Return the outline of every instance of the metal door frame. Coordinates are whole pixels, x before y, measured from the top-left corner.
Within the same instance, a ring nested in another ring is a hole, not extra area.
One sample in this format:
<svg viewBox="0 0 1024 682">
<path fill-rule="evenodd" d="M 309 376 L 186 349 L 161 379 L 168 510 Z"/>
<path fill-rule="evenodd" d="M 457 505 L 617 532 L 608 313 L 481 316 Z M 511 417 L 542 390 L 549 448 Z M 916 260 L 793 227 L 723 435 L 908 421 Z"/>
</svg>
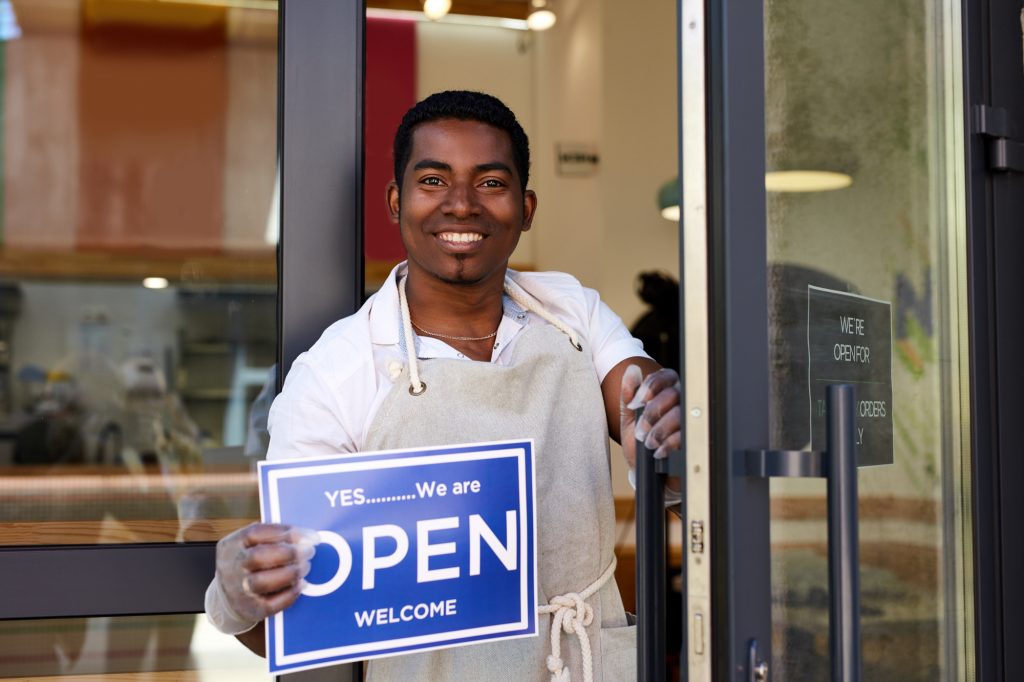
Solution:
<svg viewBox="0 0 1024 682">
<path fill-rule="evenodd" d="M 963 58 L 966 119 L 964 133 L 966 157 L 971 414 L 973 549 L 975 626 L 974 643 L 976 678 L 984 682 L 1021 679 L 1024 674 L 1024 663 L 1015 649 L 1024 638 L 1024 539 L 1017 528 L 1024 515 L 1024 459 L 1020 454 L 1024 439 L 1024 400 L 1020 390 L 1024 377 L 1024 359 L 1019 350 L 1024 330 L 1024 180 L 1024 168 L 1013 172 L 991 170 L 990 148 L 994 137 L 984 132 L 982 107 L 1004 109 L 1009 114 L 1011 145 L 1024 143 L 1024 73 L 1022 51 L 1021 3 L 1017 0 L 962 1 L 964 54 Z"/>
<path fill-rule="evenodd" d="M 683 285 L 685 420 L 687 500 L 686 526 L 699 523 L 706 539 L 699 553 L 687 544 L 684 530 L 684 564 L 690 577 L 687 593 L 687 674 L 690 681 L 747 680 L 748 644 L 755 639 L 766 652 L 771 640 L 770 573 L 754 565 L 769 567 L 769 488 L 767 479 L 745 478 L 739 470 L 743 451 L 766 448 L 769 433 L 767 296 L 763 283 L 767 280 L 764 123 L 763 3 L 759 0 L 678 1 L 680 124 L 683 212 L 680 259 Z M 743 202 L 729 202 L 730 196 L 744 196 Z M 736 49 L 737 44 L 758 49 Z"/>
</svg>

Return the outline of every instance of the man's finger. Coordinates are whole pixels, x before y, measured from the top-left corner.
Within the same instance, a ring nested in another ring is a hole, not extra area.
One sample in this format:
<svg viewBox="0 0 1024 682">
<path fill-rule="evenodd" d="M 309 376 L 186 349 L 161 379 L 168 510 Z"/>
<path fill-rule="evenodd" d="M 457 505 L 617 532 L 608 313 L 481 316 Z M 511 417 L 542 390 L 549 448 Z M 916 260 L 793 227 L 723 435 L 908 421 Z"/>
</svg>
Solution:
<svg viewBox="0 0 1024 682">
<path fill-rule="evenodd" d="M 311 559 L 315 551 L 312 546 L 305 543 L 300 544 L 279 543 L 275 544 L 263 544 L 250 548 L 246 553 L 241 562 L 241 567 L 249 571 L 255 571 L 266 570 Z"/>
<path fill-rule="evenodd" d="M 301 592 L 306 586 L 305 580 L 299 580 L 296 584 L 274 595 L 267 598 L 264 602 L 267 615 L 273 615 L 289 607 L 300 596 Z"/>
<path fill-rule="evenodd" d="M 676 431 L 667 438 L 657 449 L 653 454 L 653 458 L 660 459 L 667 457 L 669 452 L 681 450 L 681 433 Z"/>
<path fill-rule="evenodd" d="M 668 410 L 653 426 L 650 431 L 646 436 L 644 441 L 645 447 L 651 450 L 656 450 L 673 435 L 680 433 L 681 423 L 681 409 L 678 403 Z"/>
<path fill-rule="evenodd" d="M 238 531 L 240 532 L 242 545 L 247 548 L 263 544 L 273 544 L 291 541 L 290 533 L 293 530 L 291 526 L 283 524 L 276 524 L 254 523 Z"/>
<path fill-rule="evenodd" d="M 649 400 L 658 393 L 673 386 L 678 386 L 679 382 L 678 374 L 673 370 L 664 368 L 650 374 L 645 378 L 640 387 L 636 392 L 632 400 L 627 406 L 631 409 L 637 409 L 643 406 Z"/>
<path fill-rule="evenodd" d="M 637 426 L 638 433 L 637 437 L 640 438 L 640 433 L 646 434 L 669 410 L 680 403 L 680 394 L 678 390 L 670 389 L 660 391 L 646 403 L 640 422 Z"/>
<path fill-rule="evenodd" d="M 310 565 L 304 562 L 267 570 L 250 573 L 243 582 L 243 590 L 252 595 L 260 597 L 267 597 L 290 587 L 300 581 L 309 571 Z"/>
</svg>

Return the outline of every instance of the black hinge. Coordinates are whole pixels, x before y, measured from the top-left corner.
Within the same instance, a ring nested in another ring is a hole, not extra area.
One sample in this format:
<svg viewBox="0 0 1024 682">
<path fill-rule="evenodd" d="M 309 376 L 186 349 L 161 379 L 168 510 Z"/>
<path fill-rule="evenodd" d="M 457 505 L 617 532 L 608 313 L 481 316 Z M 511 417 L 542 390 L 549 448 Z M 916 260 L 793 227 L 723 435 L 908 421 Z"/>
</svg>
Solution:
<svg viewBox="0 0 1024 682">
<path fill-rule="evenodd" d="M 987 157 L 989 170 L 1003 172 L 1024 172 L 1024 142 L 1018 141 L 1013 120 L 1006 109 L 984 105 L 975 105 L 973 109 L 973 122 L 974 132 L 987 138 Z"/>
</svg>

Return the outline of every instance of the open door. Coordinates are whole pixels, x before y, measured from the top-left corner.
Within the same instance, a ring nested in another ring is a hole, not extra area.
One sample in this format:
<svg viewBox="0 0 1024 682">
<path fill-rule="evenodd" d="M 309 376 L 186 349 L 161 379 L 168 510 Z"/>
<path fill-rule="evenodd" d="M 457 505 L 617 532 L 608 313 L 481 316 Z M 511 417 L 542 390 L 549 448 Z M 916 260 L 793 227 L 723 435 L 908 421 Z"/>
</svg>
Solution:
<svg viewBox="0 0 1024 682">
<path fill-rule="evenodd" d="M 687 505 L 685 518 L 687 655 L 689 680 L 968 680 L 974 649 L 969 429 L 963 91 L 960 4 L 952 1 L 823 3 L 807 0 L 682 0 L 679 6 L 681 143 Z M 847 413 L 830 409 L 826 393 L 831 385 L 849 385 Z M 836 451 L 854 451 L 856 467 L 839 483 Z"/>
</svg>

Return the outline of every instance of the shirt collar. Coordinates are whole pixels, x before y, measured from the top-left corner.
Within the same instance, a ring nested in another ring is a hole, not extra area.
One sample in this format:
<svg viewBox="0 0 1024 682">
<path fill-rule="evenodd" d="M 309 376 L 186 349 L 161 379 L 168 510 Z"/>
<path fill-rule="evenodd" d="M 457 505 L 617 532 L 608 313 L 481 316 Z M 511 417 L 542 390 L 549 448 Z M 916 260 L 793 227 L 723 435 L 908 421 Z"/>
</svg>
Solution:
<svg viewBox="0 0 1024 682">
<path fill-rule="evenodd" d="M 374 297 L 373 303 L 369 313 L 370 334 L 372 343 L 378 345 L 395 345 L 404 346 L 401 324 L 400 303 L 398 293 L 398 279 L 406 274 L 407 262 L 403 261 L 394 267 Z M 499 334 L 500 340 L 506 342 L 528 322 L 528 312 L 505 294 L 503 300 L 503 318 L 516 325 L 504 334 Z"/>
<path fill-rule="evenodd" d="M 398 276 L 404 276 L 406 269 L 406 261 L 403 261 L 394 267 L 374 297 L 374 301 L 369 314 L 369 323 L 371 340 L 373 344 L 382 345 L 395 345 L 399 343 L 401 337 L 400 314 L 400 307 L 397 284 Z"/>
</svg>

